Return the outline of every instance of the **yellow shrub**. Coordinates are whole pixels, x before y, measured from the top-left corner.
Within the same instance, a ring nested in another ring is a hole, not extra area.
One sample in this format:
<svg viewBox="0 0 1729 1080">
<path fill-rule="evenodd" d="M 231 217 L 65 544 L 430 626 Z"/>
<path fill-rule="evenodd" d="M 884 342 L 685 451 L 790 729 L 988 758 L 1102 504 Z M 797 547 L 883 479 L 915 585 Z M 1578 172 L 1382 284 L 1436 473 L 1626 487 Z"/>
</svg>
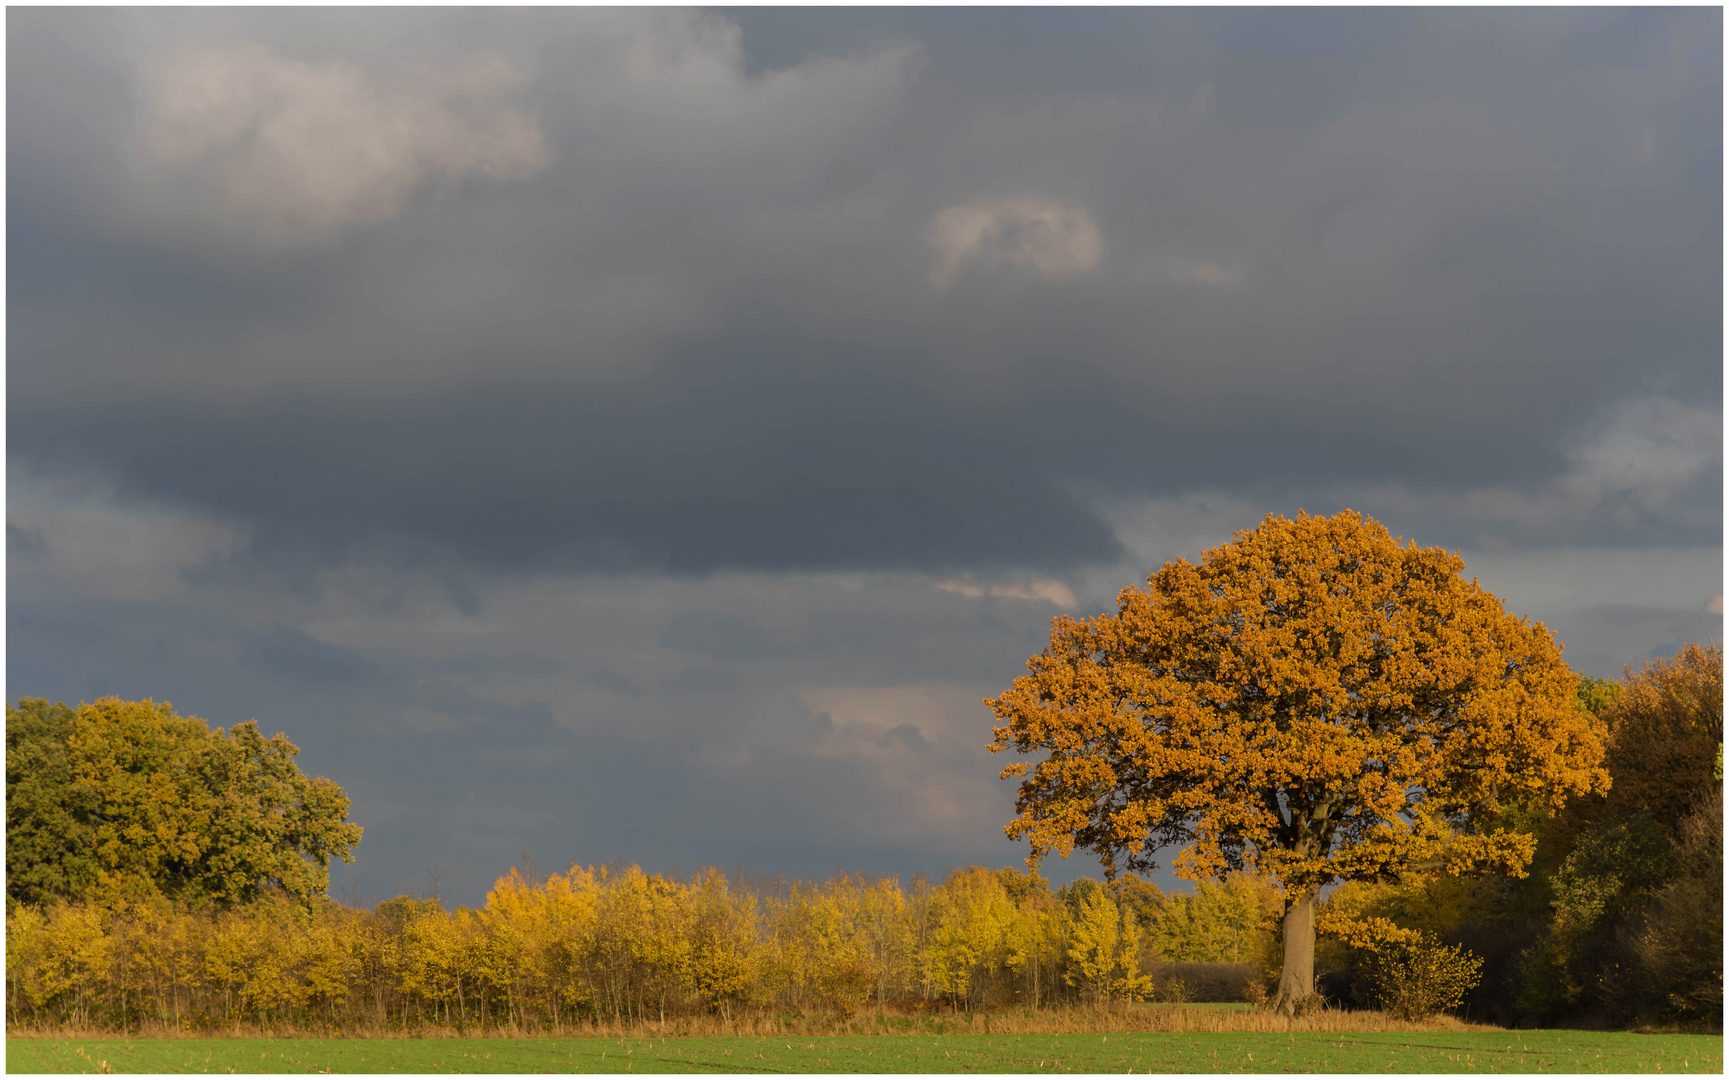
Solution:
<svg viewBox="0 0 1729 1080">
<path fill-rule="evenodd" d="M 1413 940 L 1386 943 L 1378 947 L 1368 966 L 1372 987 L 1379 1004 L 1396 1018 L 1413 1021 L 1456 1008 L 1479 981 L 1482 961 L 1464 947 L 1444 945 L 1431 934 L 1422 933 Z"/>
</svg>

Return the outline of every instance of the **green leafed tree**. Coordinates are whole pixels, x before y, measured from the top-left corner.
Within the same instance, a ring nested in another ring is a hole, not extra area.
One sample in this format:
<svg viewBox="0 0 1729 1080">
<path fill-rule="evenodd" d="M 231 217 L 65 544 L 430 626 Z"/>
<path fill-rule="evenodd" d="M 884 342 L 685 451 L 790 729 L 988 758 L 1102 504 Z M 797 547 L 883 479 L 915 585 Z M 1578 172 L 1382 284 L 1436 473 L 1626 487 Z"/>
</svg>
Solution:
<svg viewBox="0 0 1729 1080">
<path fill-rule="evenodd" d="M 71 708 L 28 697 L 7 708 L 7 904 L 65 898 L 119 905 L 161 898 L 227 904 L 249 900 L 270 883 L 304 903 L 326 894 L 330 858 L 349 860 L 363 830 L 347 820 L 349 798 L 333 780 L 306 777 L 293 761 L 299 750 L 281 734 L 266 739 L 253 721 L 214 731 L 201 718 L 177 715 L 170 704 L 109 698 Z"/>
</svg>

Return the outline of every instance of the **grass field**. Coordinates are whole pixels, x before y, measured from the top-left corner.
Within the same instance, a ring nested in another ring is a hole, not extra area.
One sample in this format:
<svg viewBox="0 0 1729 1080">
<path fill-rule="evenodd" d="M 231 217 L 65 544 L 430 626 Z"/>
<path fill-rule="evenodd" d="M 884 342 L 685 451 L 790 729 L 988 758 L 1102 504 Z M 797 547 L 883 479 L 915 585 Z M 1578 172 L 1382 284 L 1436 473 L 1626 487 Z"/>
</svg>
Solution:
<svg viewBox="0 0 1729 1080">
<path fill-rule="evenodd" d="M 1722 1036 L 1546 1031 L 1476 1031 L 1321 1033 L 1204 1032 L 1169 1034 L 976 1035 L 772 1038 L 758 1037 L 649 1039 L 554 1038 L 326 1039 L 7 1039 L 7 1072 L 341 1072 L 588 1072 L 615 1073 L 731 1072 L 1205 1072 L 1677 1072 L 1722 1073 L 1724 1064 Z"/>
</svg>

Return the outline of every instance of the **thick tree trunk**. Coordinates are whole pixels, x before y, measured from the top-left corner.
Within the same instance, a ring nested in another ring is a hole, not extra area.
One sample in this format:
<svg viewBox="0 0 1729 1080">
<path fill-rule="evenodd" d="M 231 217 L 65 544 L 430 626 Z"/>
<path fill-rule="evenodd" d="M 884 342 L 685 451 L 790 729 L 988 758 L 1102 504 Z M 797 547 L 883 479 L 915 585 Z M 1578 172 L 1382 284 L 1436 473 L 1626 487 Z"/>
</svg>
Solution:
<svg viewBox="0 0 1729 1080">
<path fill-rule="evenodd" d="M 1315 936 L 1314 913 L 1315 891 L 1309 891 L 1289 900 L 1283 924 L 1284 951 L 1282 971 L 1277 993 L 1270 1007 L 1286 1016 L 1293 1016 L 1314 994 L 1314 956 Z"/>
</svg>

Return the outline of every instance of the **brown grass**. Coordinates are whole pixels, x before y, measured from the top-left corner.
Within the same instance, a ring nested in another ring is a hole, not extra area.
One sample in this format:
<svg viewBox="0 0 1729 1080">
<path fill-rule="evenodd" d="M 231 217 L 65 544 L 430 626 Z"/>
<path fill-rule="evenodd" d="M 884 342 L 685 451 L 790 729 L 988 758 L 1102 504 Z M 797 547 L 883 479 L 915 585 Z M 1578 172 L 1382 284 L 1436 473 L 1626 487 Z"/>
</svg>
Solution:
<svg viewBox="0 0 1729 1080">
<path fill-rule="evenodd" d="M 246 1038 L 494 1038 L 573 1037 L 628 1038 L 758 1036 L 810 1036 L 1181 1033 L 1190 1032 L 1428 1032 L 1440 1030 L 1498 1030 L 1445 1016 L 1416 1021 L 1399 1020 L 1379 1011 L 1324 1010 L 1290 1019 L 1269 1012 L 1176 1005 L 1118 1005 L 951 1013 L 925 1010 L 751 1014 L 726 1018 L 710 1016 L 574 1024 L 557 1028 L 500 1026 L 387 1025 L 301 1026 L 245 1022 L 191 1032 L 168 1024 L 147 1024 L 128 1032 L 58 1026 L 8 1028 L 7 1038 Z"/>
</svg>

